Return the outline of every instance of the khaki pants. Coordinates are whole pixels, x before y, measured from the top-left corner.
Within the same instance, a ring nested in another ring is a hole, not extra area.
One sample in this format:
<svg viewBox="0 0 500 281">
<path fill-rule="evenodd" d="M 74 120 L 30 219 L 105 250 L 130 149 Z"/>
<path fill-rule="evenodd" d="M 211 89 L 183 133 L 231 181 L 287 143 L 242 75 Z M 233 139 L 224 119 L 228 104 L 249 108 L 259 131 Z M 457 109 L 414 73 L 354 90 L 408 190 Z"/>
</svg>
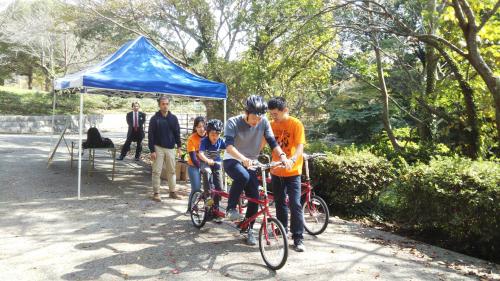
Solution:
<svg viewBox="0 0 500 281">
<path fill-rule="evenodd" d="M 159 193 L 160 186 L 161 180 L 160 176 L 163 168 L 164 164 L 166 168 L 167 179 L 169 187 L 169 192 L 175 192 L 176 182 L 176 172 L 175 168 L 176 162 L 175 153 L 175 149 L 169 149 L 165 148 L 155 145 L 156 159 L 152 164 L 152 179 L 153 189 L 154 193 Z"/>
</svg>

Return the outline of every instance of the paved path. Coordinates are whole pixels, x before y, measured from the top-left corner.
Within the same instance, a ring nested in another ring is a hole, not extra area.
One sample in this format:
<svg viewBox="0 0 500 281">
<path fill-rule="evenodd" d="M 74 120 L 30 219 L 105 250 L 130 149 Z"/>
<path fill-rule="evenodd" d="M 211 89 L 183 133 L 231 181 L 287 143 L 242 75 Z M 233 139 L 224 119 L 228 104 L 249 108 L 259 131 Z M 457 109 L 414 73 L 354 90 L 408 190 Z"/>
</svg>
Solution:
<svg viewBox="0 0 500 281">
<path fill-rule="evenodd" d="M 48 170 L 46 164 L 49 148 L 49 139 L 45 136 L 19 135 L 0 135 L 0 280 L 224 280 L 228 279 L 245 280 L 477 280 L 500 279 L 500 266 L 370 228 L 365 228 L 355 223 L 333 218 L 326 232 L 318 237 L 306 236 L 307 251 L 303 254 L 291 251 L 285 268 L 275 272 L 265 267 L 257 247 L 248 247 L 237 232 L 227 225 L 217 226 L 209 222 L 201 231 L 193 227 L 188 217 L 183 215 L 186 208 L 186 185 L 181 185 L 184 200 L 165 200 L 161 203 L 154 203 L 148 199 L 150 184 L 149 168 L 130 160 L 119 163 L 117 178 L 113 183 L 109 174 L 111 160 L 101 159 L 95 164 L 98 171 L 82 189 L 83 200 L 76 200 L 76 169 L 70 170 L 68 157 L 60 150 L 53 165 Z"/>
</svg>

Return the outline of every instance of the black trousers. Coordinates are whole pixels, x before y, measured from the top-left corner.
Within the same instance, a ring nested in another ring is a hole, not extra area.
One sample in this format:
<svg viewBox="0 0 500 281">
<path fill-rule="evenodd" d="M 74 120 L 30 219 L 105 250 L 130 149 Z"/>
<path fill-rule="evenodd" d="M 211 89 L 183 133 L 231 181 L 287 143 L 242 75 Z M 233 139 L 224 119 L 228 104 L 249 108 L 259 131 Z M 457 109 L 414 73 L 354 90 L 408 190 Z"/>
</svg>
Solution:
<svg viewBox="0 0 500 281">
<path fill-rule="evenodd" d="M 139 157 L 142 151 L 143 132 L 139 131 L 136 132 L 132 131 L 127 137 L 127 138 L 124 145 L 123 145 L 120 157 L 125 157 L 129 150 L 130 150 L 130 146 L 132 142 L 137 142 L 137 147 L 136 151 L 135 156 L 137 159 Z"/>
</svg>

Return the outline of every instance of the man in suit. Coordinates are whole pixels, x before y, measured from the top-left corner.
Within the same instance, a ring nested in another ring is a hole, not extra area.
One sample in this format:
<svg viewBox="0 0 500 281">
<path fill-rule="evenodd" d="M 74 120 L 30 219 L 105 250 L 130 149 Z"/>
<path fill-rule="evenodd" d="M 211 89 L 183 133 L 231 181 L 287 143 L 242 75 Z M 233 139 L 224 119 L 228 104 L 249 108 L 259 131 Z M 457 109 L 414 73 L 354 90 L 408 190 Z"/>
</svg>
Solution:
<svg viewBox="0 0 500 281">
<path fill-rule="evenodd" d="M 128 125 L 128 129 L 127 138 L 125 143 L 122 148 L 121 155 L 116 159 L 123 160 L 127 153 L 130 149 L 131 142 L 137 142 L 137 146 L 135 156 L 135 161 L 140 161 L 140 156 L 142 149 L 142 141 L 145 135 L 144 130 L 144 126 L 146 119 L 146 114 L 139 111 L 140 106 L 138 102 L 132 102 L 132 110 L 134 111 L 129 112 L 126 116 L 126 120 Z"/>
</svg>

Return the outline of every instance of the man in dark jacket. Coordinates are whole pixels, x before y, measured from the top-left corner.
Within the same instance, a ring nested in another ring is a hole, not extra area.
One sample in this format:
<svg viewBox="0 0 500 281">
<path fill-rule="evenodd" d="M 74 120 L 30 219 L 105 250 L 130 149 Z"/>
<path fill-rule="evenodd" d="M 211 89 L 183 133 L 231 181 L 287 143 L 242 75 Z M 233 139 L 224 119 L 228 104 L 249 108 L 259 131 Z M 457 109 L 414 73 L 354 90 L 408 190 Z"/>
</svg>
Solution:
<svg viewBox="0 0 500 281">
<path fill-rule="evenodd" d="M 175 199 L 179 199 L 175 192 L 176 182 L 176 153 L 178 158 L 180 158 L 181 152 L 180 127 L 177 117 L 169 111 L 169 98 L 166 96 L 161 96 L 158 100 L 158 104 L 160 109 L 150 120 L 148 134 L 148 144 L 151 152 L 152 170 L 153 200 L 160 202 L 161 198 L 159 193 L 161 180 L 160 177 L 164 163 L 166 166 L 166 170 L 169 189 L 169 197 Z M 177 146 L 177 154 L 175 151 L 175 146 Z"/>
<path fill-rule="evenodd" d="M 127 138 L 125 143 L 122 148 L 121 153 L 117 160 L 123 160 L 126 155 L 130 149 L 131 142 L 137 142 L 137 144 L 135 156 L 135 160 L 138 161 L 140 160 L 140 156 L 142 149 L 142 141 L 145 135 L 144 132 L 144 126 L 146 119 L 146 114 L 139 111 L 140 106 L 138 102 L 132 102 L 132 111 L 126 114 L 126 119 L 128 126 Z"/>
</svg>

